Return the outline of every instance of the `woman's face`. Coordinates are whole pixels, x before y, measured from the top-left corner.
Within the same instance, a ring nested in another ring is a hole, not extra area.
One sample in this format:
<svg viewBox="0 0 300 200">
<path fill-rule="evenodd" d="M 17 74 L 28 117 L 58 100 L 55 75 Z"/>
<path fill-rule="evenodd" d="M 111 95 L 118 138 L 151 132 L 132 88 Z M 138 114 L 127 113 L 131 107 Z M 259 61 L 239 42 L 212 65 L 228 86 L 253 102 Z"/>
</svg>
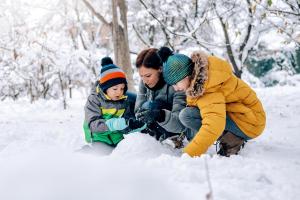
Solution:
<svg viewBox="0 0 300 200">
<path fill-rule="evenodd" d="M 158 82 L 161 76 L 162 70 L 161 68 L 157 69 L 151 68 L 147 68 L 143 66 L 142 65 L 139 69 L 138 67 L 138 72 L 144 84 L 146 84 L 149 88 L 153 88 Z"/>
<path fill-rule="evenodd" d="M 174 85 L 173 86 L 174 90 L 177 91 L 186 91 L 190 85 L 190 77 L 188 76 L 186 77 L 180 81 L 178 82 Z"/>
</svg>

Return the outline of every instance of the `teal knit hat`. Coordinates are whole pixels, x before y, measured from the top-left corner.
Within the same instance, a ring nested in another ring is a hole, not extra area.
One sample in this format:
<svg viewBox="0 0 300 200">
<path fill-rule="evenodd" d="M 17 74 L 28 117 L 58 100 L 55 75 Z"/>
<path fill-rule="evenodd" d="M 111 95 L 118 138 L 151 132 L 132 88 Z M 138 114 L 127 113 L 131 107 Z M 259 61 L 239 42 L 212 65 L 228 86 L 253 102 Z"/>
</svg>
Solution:
<svg viewBox="0 0 300 200">
<path fill-rule="evenodd" d="M 174 85 L 186 77 L 192 74 L 193 68 L 192 61 L 188 56 L 181 54 L 174 54 L 168 58 L 167 62 L 164 63 L 163 68 L 163 76 L 166 82 L 170 85 Z"/>
</svg>

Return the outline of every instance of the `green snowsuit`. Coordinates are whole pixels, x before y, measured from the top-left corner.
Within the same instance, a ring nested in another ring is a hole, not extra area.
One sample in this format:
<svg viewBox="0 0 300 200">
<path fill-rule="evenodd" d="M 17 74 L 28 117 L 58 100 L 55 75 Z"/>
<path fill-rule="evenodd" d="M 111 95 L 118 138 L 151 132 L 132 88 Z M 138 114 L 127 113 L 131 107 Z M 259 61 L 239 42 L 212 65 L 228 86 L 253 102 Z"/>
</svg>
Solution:
<svg viewBox="0 0 300 200">
<path fill-rule="evenodd" d="M 89 96 L 85 106 L 85 118 L 84 125 L 85 139 L 88 143 L 95 142 L 103 142 L 107 144 L 112 146 L 116 146 L 124 137 L 122 132 L 118 131 L 110 131 L 104 122 L 109 119 L 113 118 L 126 117 L 131 117 L 129 102 L 127 100 L 127 96 L 123 96 L 120 100 L 116 101 L 111 100 L 100 88 L 98 84 L 92 91 Z"/>
</svg>

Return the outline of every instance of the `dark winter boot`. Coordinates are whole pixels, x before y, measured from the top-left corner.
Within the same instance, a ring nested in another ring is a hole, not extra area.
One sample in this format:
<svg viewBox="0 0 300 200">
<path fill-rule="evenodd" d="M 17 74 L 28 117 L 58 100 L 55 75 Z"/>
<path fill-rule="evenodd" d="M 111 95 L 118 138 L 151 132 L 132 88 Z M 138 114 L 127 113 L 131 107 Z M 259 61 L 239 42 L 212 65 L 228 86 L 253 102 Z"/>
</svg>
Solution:
<svg viewBox="0 0 300 200">
<path fill-rule="evenodd" d="M 219 154 L 219 155 L 228 157 L 231 155 L 235 155 L 244 147 L 245 141 L 245 140 L 240 137 L 239 137 L 228 131 L 226 131 L 221 137 L 219 140 L 219 151 L 216 153 Z"/>
</svg>

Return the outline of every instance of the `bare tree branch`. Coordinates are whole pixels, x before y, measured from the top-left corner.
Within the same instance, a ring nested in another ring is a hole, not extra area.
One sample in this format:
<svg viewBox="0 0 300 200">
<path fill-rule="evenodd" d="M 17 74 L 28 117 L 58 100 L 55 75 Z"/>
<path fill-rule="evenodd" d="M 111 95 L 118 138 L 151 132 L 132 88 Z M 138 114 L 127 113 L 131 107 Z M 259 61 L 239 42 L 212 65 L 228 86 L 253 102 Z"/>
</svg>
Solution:
<svg viewBox="0 0 300 200">
<path fill-rule="evenodd" d="M 81 28 L 82 30 L 81 26 L 79 32 L 80 39 L 84 49 L 87 50 L 88 49 L 86 44 L 85 43 L 82 33 L 82 32 Z M 77 17 L 77 21 L 80 22 L 80 17 L 77 5 L 76 4 L 75 12 Z M 75 37 L 73 40 L 73 36 L 72 38 L 75 45 L 76 45 Z"/>
<path fill-rule="evenodd" d="M 287 1 L 283 1 L 292 9 L 290 10 L 296 11 L 298 12 L 292 12 L 283 10 L 275 9 L 270 9 L 269 7 L 265 6 L 264 5 L 260 3 L 261 4 L 257 4 L 259 5 L 268 11 L 274 14 L 276 14 L 280 13 L 286 15 L 300 16 L 300 3 L 296 3 L 298 4 L 298 8 L 290 2 L 286 0 Z M 300 1 L 298 0 L 297 0 L 298 2 Z"/>
<path fill-rule="evenodd" d="M 138 52 L 132 51 L 130 49 L 130 54 L 138 55 Z"/>
<path fill-rule="evenodd" d="M 156 30 L 154 25 L 151 25 L 149 29 L 149 39 L 150 45 L 153 45 L 154 44 L 154 40 L 155 32 Z"/>
<path fill-rule="evenodd" d="M 86 44 L 85 43 L 82 33 L 79 33 L 79 34 L 81 41 L 82 44 L 84 49 L 87 50 L 88 48 Z"/>
<path fill-rule="evenodd" d="M 5 48 L 7 47 L 1 47 L 0 45 L 0 49 L 2 49 L 8 51 L 13 51 L 13 49 Z"/>
<path fill-rule="evenodd" d="M 169 29 L 168 28 L 164 23 L 160 20 L 149 10 L 147 5 L 142 1 L 144 0 L 139 0 L 142 5 L 144 6 L 147 11 L 161 26 L 162 30 L 164 33 L 166 37 L 168 45 L 174 50 L 174 48 L 172 44 L 170 42 L 170 36 L 166 33 L 168 32 L 174 35 L 188 38 L 194 40 L 196 40 L 197 44 L 209 51 L 209 49 L 204 45 L 202 44 L 205 42 L 200 42 L 199 39 L 198 41 L 196 36 L 195 38 L 195 33 L 198 29 L 200 27 L 198 27 L 195 29 L 193 31 L 190 35 L 188 35 L 177 33 Z"/>
<path fill-rule="evenodd" d="M 50 52 L 54 54 L 58 51 L 57 50 L 51 49 L 47 46 L 43 44 L 42 44 L 38 41 L 36 40 L 32 42 L 32 44 L 36 44 L 35 43 L 39 45 L 44 49 L 49 52 Z"/>
<path fill-rule="evenodd" d="M 293 36 L 289 33 L 282 27 L 281 27 L 276 24 L 271 20 L 268 20 L 273 26 L 277 28 L 284 33 L 294 42 L 295 42 L 295 44 L 299 47 L 300 46 L 300 42 L 293 38 Z"/>
<path fill-rule="evenodd" d="M 133 29 L 136 33 L 136 34 L 141 41 L 148 47 L 151 47 L 151 45 L 145 41 L 145 40 L 138 31 L 134 25 L 132 25 Z"/>
<path fill-rule="evenodd" d="M 195 13 L 194 17 L 197 18 L 198 16 L 198 0 L 195 0 Z"/>
<path fill-rule="evenodd" d="M 168 46 L 170 46 L 172 50 L 175 50 L 173 45 L 172 45 L 170 41 L 171 39 L 169 35 L 166 30 L 168 30 L 164 27 L 166 26 L 162 26 L 162 30 L 166 38 Z"/>
<path fill-rule="evenodd" d="M 287 15 L 293 15 L 299 17 L 300 17 L 300 13 L 296 13 L 282 10 L 274 9 L 267 9 L 268 11 L 275 14 L 279 13 Z"/>
<path fill-rule="evenodd" d="M 87 69 L 92 70 L 92 71 L 95 77 L 96 75 L 97 77 L 97 73 L 94 67 L 93 67 L 88 63 L 86 63 L 80 56 L 79 60 Z"/>
<path fill-rule="evenodd" d="M 223 20 L 222 16 L 219 15 L 216 8 L 216 4 L 214 2 L 215 11 L 219 19 L 220 23 L 221 24 L 225 39 L 226 48 L 228 56 L 230 61 L 233 66 L 236 76 L 240 78 L 241 76 L 241 72 L 238 67 L 236 63 L 232 48 L 228 32 L 226 26 L 226 25 Z"/>
<path fill-rule="evenodd" d="M 248 42 L 251 34 L 253 25 L 252 26 L 253 14 L 252 12 L 250 0 L 246 0 L 248 5 L 248 10 L 251 20 L 248 25 L 247 28 L 247 32 L 245 37 L 240 47 L 239 52 L 239 60 L 242 61 L 242 58 L 244 49 Z"/>
<path fill-rule="evenodd" d="M 162 30 L 166 36 L 166 37 L 168 41 L 169 37 L 167 33 L 168 32 L 174 35 L 183 37 L 196 41 L 197 44 L 205 49 L 209 52 L 211 52 L 209 48 L 207 46 L 211 46 L 222 48 L 226 47 L 228 45 L 223 45 L 215 44 L 207 42 L 201 41 L 196 37 L 196 34 L 195 34 L 200 27 L 203 23 L 199 23 L 199 26 L 195 28 L 194 29 L 193 31 L 188 34 L 178 33 L 171 30 L 159 19 L 150 11 L 148 7 L 143 1 L 144 0 L 139 0 L 140 2 L 145 8 L 150 15 L 161 25 L 162 29 Z M 213 17 L 212 19 L 208 19 L 210 20 L 214 19 Z M 225 11 L 225 13 L 227 12 L 229 11 Z M 168 42 L 167 42 L 168 44 L 170 43 Z M 169 46 L 172 47 L 172 45 Z M 208 45 L 206 46 L 204 45 Z"/>
<path fill-rule="evenodd" d="M 299 13 L 300 5 L 300 1 L 295 0 L 297 1 L 297 3 L 296 1 L 297 5 L 292 4 L 294 3 L 287 1 L 289 0 L 286 0 L 286 2 L 293 11 L 298 11 Z M 297 9 L 296 5 L 297 6 L 299 7 Z"/>
<path fill-rule="evenodd" d="M 88 0 L 82 0 L 83 2 L 92 13 L 104 24 L 108 26 L 111 26 L 111 23 L 107 22 L 105 18 L 99 13 L 95 10 L 93 6 L 90 4 Z"/>
<path fill-rule="evenodd" d="M 63 107 L 65 111 L 67 107 L 66 97 L 64 89 L 64 84 L 61 73 L 59 70 L 57 73 L 59 79 L 61 92 L 62 92 L 62 95 Z"/>
</svg>

